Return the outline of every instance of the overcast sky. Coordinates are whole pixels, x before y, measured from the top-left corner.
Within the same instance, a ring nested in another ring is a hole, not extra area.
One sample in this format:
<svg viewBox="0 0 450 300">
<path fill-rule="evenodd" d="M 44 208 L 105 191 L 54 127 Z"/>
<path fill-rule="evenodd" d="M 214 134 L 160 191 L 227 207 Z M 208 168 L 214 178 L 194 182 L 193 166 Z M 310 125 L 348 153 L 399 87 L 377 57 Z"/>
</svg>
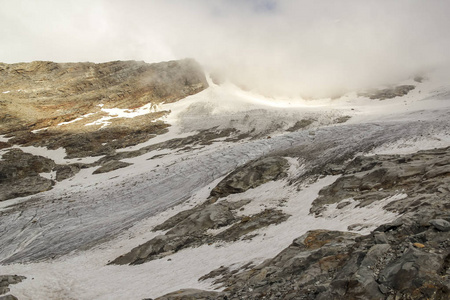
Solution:
<svg viewBox="0 0 450 300">
<path fill-rule="evenodd" d="M 155 62 L 189 57 L 193 57 L 207 69 L 221 72 L 237 83 L 270 95 L 317 97 L 334 95 L 344 91 L 397 82 L 421 72 L 448 65 L 450 53 L 450 1 L 444 0 L 375 1 L 267 0 L 165 0 L 158 1 L 130 0 L 0 0 L 0 61 L 8 63 L 38 60 L 63 62 L 127 60 L 131 59 Z"/>
</svg>

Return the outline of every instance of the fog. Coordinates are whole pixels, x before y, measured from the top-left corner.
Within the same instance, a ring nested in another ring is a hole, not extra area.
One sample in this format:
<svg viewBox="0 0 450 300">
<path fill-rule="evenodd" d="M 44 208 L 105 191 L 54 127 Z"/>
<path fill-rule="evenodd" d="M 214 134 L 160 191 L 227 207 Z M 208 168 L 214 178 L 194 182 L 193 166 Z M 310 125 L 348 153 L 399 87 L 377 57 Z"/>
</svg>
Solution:
<svg viewBox="0 0 450 300">
<path fill-rule="evenodd" d="M 217 1 L 209 0 L 171 0 L 155 1 L 133 0 L 121 1 L 115 0 L 65 1 L 47 0 L 35 1 L 1 0 L 0 5 L 0 61 L 8 63 L 38 60 L 63 62 L 127 60 L 131 59 L 155 62 L 191 57 L 196 59 L 208 71 L 221 76 L 243 87 L 266 95 L 310 98 L 331 97 L 347 92 L 396 83 L 419 74 L 424 74 L 437 68 L 447 68 L 449 64 L 450 32 L 450 1 L 382 1 L 360 1 L 240 0 Z"/>
</svg>

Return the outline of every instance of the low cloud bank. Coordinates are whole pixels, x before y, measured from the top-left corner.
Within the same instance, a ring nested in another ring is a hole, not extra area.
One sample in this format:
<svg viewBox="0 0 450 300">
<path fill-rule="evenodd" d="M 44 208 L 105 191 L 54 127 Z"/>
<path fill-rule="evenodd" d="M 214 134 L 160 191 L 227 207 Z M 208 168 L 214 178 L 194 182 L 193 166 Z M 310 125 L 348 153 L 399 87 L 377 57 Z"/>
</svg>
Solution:
<svg viewBox="0 0 450 300">
<path fill-rule="evenodd" d="M 211 1 L 203 0 L 181 1 L 132 1 L 9 1 L 0 3 L 0 22 L 3 42 L 0 51 L 0 61 L 9 62 L 40 60 L 65 61 L 103 61 L 132 59 L 153 62 L 190 57 L 195 58 L 208 70 L 226 78 L 239 85 L 266 95 L 312 98 L 335 96 L 347 91 L 359 90 L 400 81 L 428 71 L 449 66 L 450 20 L 447 15 L 450 10 L 449 1 L 305 1 L 283 0 Z"/>
</svg>

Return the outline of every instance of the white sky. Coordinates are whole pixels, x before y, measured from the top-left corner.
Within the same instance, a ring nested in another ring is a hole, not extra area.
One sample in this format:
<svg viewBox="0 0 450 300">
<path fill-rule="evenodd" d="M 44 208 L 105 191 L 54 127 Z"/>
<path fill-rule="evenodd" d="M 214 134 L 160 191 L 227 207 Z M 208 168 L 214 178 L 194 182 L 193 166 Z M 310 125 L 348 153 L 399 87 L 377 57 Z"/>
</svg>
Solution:
<svg viewBox="0 0 450 300">
<path fill-rule="evenodd" d="M 39 0 L 0 0 L 0 61 L 9 63 L 38 60 L 48 60 L 62 62 L 127 60 L 132 59 L 153 62 L 190 57 L 195 58 L 208 69 L 223 72 L 234 82 L 269 95 L 302 96 L 318 97 L 337 94 L 344 91 L 397 82 L 421 72 L 448 64 L 450 40 L 450 1 L 443 0 L 425 1 L 412 0 L 408 1 L 359 1 L 245 0 L 182 0 L 145 1 L 141 0 Z"/>
</svg>

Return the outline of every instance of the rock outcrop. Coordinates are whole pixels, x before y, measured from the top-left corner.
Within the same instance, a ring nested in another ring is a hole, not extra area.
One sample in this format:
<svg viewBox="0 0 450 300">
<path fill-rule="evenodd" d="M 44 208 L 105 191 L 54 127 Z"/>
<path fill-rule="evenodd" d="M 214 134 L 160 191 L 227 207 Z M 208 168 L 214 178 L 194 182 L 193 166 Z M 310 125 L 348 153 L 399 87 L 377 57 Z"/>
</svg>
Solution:
<svg viewBox="0 0 450 300">
<path fill-rule="evenodd" d="M 3 154 L 0 164 L 0 201 L 18 197 L 26 196 L 51 189 L 54 184 L 52 180 L 40 176 L 41 173 L 49 173 L 56 165 L 53 160 L 40 156 L 36 156 L 26 153 L 19 149 L 12 149 Z"/>
<path fill-rule="evenodd" d="M 252 200 L 243 200 L 236 202 L 230 202 L 225 200 L 217 201 L 219 197 L 224 197 L 233 193 L 239 193 L 258 186 L 271 180 L 276 180 L 286 176 L 285 171 L 289 164 L 286 159 L 279 157 L 268 157 L 248 163 L 227 176 L 212 190 L 210 198 L 205 202 L 191 209 L 179 213 L 154 228 L 154 231 L 167 231 L 164 235 L 160 235 L 145 243 L 136 247 L 129 252 L 115 259 L 111 264 L 138 264 L 169 255 L 185 248 L 222 241 L 229 242 L 238 240 L 256 230 L 274 224 L 278 224 L 285 221 L 289 216 L 280 210 L 268 209 L 256 214 L 248 216 L 237 216 L 237 210 L 250 203 Z M 225 227 L 230 226 L 217 234 L 211 234 L 207 231 Z"/>
<path fill-rule="evenodd" d="M 361 156 L 357 157 L 343 169 L 332 167 L 327 170 L 327 174 L 340 174 L 344 175 L 331 185 L 321 190 L 311 209 L 312 213 L 318 214 L 324 209 L 324 205 L 341 202 L 346 199 L 353 199 L 360 202 L 359 206 L 365 206 L 376 201 L 399 194 L 407 194 L 408 198 L 405 202 L 411 202 L 411 198 L 416 198 L 416 205 L 420 205 L 424 198 L 444 197 L 450 201 L 449 195 L 450 177 L 450 148 L 430 150 L 407 155 L 391 155 Z M 399 212 L 403 212 L 404 203 L 400 201 L 385 208 Z"/>
<path fill-rule="evenodd" d="M 401 97 L 406 95 L 416 87 L 413 85 L 401 85 L 395 87 L 378 90 L 375 90 L 364 93 L 361 93 L 360 96 L 363 96 L 368 97 L 371 99 L 385 100 L 397 97 Z"/>
<path fill-rule="evenodd" d="M 27 278 L 23 276 L 13 275 L 0 275 L 0 300 L 17 300 L 17 298 L 12 295 L 4 295 L 7 294 L 10 290 L 8 285 L 20 283 L 23 280 Z"/>
<path fill-rule="evenodd" d="M 216 286 L 225 289 L 217 294 L 202 294 L 199 290 L 194 293 L 206 299 L 322 299 L 450 299 L 450 212 L 449 167 L 450 148 L 424 151 L 408 155 L 390 155 L 363 157 L 358 157 L 343 167 L 330 167 L 326 173 L 331 174 L 344 173 L 335 183 L 323 189 L 313 205 L 312 212 L 317 214 L 326 209 L 328 204 L 337 203 L 344 199 L 351 198 L 356 199 L 362 206 L 397 193 L 404 193 L 408 195 L 390 203 L 384 207 L 401 215 L 392 222 L 380 226 L 367 235 L 345 232 L 322 230 L 311 231 L 294 240 L 291 245 L 276 256 L 257 266 L 250 263 L 238 270 L 231 270 L 224 266 L 205 275 L 200 280 L 212 280 Z M 160 298 L 165 300 L 178 299 L 175 292 Z"/>
<path fill-rule="evenodd" d="M 254 188 L 269 181 L 281 179 L 287 175 L 286 170 L 288 166 L 287 160 L 281 157 L 266 157 L 247 164 L 237 169 L 231 173 L 214 188 L 211 192 L 211 196 L 219 198 L 227 196 L 231 194 L 240 193 L 244 192 L 249 189 Z"/>
<path fill-rule="evenodd" d="M 227 242 L 239 240 L 241 238 L 257 229 L 285 221 L 289 216 L 279 210 L 269 209 L 255 215 L 249 216 L 236 216 L 236 211 L 251 201 L 243 200 L 238 202 L 221 201 L 217 203 L 212 203 L 208 201 L 192 209 L 181 212 L 153 229 L 154 231 L 167 230 L 165 234 L 157 236 L 149 241 L 136 247 L 129 252 L 112 261 L 111 264 L 139 264 L 169 255 L 188 247 L 195 247 L 204 244 L 209 244 L 221 241 Z M 207 230 L 214 230 L 222 228 L 229 225 L 233 225 L 217 234 L 210 234 Z"/>
</svg>

